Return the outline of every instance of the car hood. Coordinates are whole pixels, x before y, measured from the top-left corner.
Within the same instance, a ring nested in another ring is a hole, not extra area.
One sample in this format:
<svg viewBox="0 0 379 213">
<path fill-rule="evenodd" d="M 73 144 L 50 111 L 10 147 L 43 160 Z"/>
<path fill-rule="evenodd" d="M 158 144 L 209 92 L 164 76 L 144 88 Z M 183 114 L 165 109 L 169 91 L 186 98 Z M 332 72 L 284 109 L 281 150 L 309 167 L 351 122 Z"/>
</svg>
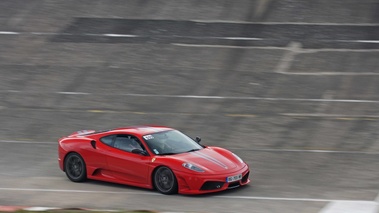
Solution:
<svg viewBox="0 0 379 213">
<path fill-rule="evenodd" d="M 191 152 L 183 153 L 173 156 L 172 157 L 184 162 L 190 163 L 202 168 L 203 169 L 210 172 L 216 172 L 229 171 L 237 167 L 238 165 L 236 164 L 234 159 L 232 160 L 216 151 L 211 148 L 205 148 L 200 150 Z"/>
</svg>

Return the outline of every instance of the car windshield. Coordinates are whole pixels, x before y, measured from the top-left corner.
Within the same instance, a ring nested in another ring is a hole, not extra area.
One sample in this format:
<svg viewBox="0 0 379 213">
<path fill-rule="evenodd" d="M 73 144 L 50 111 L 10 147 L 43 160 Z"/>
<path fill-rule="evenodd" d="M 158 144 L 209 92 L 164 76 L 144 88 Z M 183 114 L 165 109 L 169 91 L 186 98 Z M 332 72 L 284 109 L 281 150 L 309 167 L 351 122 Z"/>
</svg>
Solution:
<svg viewBox="0 0 379 213">
<path fill-rule="evenodd" d="M 179 131 L 175 130 L 170 130 L 168 131 L 161 132 L 145 135 L 143 137 L 147 144 L 150 150 L 157 155 L 164 155 L 177 154 L 187 152 L 196 151 L 204 148 L 192 139 Z"/>
</svg>

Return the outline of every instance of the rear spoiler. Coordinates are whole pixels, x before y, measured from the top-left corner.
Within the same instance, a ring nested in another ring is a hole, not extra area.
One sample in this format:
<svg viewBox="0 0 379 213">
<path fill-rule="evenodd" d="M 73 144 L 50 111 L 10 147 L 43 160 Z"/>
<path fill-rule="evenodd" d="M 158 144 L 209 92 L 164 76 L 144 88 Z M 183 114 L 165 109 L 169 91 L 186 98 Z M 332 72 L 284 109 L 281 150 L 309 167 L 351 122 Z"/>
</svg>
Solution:
<svg viewBox="0 0 379 213">
<path fill-rule="evenodd" d="M 95 130 L 82 130 L 74 132 L 73 133 L 68 136 L 68 137 L 81 136 L 82 136 L 94 133 L 97 131 Z"/>
</svg>

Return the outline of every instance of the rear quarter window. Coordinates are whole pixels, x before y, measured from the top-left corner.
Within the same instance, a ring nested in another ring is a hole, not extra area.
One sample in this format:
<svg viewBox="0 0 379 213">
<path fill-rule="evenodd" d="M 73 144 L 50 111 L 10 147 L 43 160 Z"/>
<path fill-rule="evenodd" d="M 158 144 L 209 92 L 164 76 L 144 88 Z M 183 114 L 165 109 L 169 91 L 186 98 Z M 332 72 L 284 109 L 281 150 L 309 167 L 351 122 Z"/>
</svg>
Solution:
<svg viewBox="0 0 379 213">
<path fill-rule="evenodd" d="M 106 136 L 101 138 L 100 140 L 101 142 L 110 146 L 112 145 L 113 140 L 115 136 L 113 135 L 109 135 L 111 136 Z"/>
</svg>

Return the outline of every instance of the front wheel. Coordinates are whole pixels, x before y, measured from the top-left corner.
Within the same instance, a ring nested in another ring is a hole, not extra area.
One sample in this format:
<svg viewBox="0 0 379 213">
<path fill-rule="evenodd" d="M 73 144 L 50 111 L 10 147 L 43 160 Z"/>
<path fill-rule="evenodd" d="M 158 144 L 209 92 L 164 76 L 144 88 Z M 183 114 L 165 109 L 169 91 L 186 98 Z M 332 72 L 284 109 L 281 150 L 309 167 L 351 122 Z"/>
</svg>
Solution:
<svg viewBox="0 0 379 213">
<path fill-rule="evenodd" d="M 85 180 L 86 180 L 87 176 L 86 175 L 86 167 L 85 163 L 83 159 L 79 154 L 75 153 L 71 153 L 67 155 L 67 156 L 64 163 L 65 172 L 67 176 L 71 181 L 76 182 L 81 182 Z"/>
<path fill-rule="evenodd" d="M 159 167 L 154 174 L 154 185 L 156 189 L 160 192 L 164 194 L 173 194 L 178 192 L 178 184 L 175 176 L 171 169 L 170 169 L 166 167 L 162 166 L 163 167 Z"/>
</svg>

